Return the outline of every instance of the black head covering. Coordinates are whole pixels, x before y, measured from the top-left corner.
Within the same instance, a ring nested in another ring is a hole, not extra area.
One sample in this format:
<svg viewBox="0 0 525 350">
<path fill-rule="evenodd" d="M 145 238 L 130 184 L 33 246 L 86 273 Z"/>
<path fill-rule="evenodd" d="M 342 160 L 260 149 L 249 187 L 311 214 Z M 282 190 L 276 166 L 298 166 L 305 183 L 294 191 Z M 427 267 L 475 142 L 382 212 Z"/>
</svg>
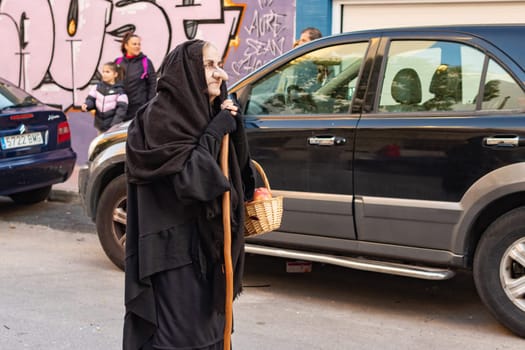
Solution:
<svg viewBox="0 0 525 350">
<path fill-rule="evenodd" d="M 166 56 L 160 68 L 160 76 L 157 86 L 157 96 L 148 104 L 144 106 L 138 111 L 136 119 L 131 124 L 128 131 L 128 147 L 130 151 L 127 153 L 128 181 L 135 183 L 146 183 L 161 177 L 179 172 L 191 152 L 196 146 L 199 138 L 214 114 L 226 96 L 226 85 L 223 81 L 221 88 L 221 96 L 214 100 L 214 109 L 210 107 L 207 84 L 203 67 L 203 47 L 205 42 L 201 40 L 191 40 L 179 45 Z"/>
</svg>

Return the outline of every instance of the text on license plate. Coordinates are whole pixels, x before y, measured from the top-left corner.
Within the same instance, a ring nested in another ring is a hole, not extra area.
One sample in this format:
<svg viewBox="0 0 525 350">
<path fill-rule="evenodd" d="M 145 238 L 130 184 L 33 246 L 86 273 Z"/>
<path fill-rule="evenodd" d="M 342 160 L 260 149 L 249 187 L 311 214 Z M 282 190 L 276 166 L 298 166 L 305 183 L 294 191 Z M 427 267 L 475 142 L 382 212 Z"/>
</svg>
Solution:
<svg viewBox="0 0 525 350">
<path fill-rule="evenodd" d="M 31 133 L 7 136 L 0 138 L 2 149 L 6 150 L 15 148 L 24 147 L 43 144 L 43 140 L 42 135 L 39 131 L 34 133 Z"/>
</svg>

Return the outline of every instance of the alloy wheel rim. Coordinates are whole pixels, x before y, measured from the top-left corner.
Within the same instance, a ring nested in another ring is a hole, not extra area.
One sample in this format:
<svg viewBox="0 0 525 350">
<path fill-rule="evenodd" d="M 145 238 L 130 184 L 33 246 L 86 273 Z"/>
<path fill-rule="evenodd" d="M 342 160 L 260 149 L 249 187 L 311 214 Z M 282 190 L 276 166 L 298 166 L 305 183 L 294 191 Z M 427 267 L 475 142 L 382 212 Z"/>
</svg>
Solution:
<svg viewBox="0 0 525 350">
<path fill-rule="evenodd" d="M 503 255 L 500 266 L 500 280 L 502 287 L 510 301 L 520 309 L 525 312 L 525 237 L 524 237 L 517 240 L 512 244 L 508 248 Z"/>
<path fill-rule="evenodd" d="M 126 197 L 121 197 L 117 202 L 114 208 L 112 215 L 112 230 L 113 236 L 116 242 L 124 248 L 126 239 L 126 228 L 127 208 L 127 204 Z"/>
</svg>

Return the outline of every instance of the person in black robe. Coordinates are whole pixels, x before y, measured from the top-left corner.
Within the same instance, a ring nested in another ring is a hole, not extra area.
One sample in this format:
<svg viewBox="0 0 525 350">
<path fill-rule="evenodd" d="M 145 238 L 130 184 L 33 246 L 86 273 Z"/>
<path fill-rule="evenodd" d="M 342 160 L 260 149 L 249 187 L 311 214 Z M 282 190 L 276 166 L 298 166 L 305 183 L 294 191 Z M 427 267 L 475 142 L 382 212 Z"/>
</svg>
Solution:
<svg viewBox="0 0 525 350">
<path fill-rule="evenodd" d="M 244 262 L 244 202 L 253 196 L 254 181 L 245 132 L 239 109 L 226 95 L 226 73 L 219 67 L 220 56 L 215 46 L 200 40 L 192 40 L 181 44 L 166 56 L 161 67 L 156 96 L 139 110 L 128 130 L 126 170 L 128 182 L 125 282 L 125 312 L 123 343 L 123 350 L 150 349 L 223 349 L 225 286 L 221 197 L 226 190 L 231 192 L 231 249 L 234 277 L 234 297 L 241 293 Z M 218 164 L 222 137 L 230 133 L 229 156 L 229 179 L 224 176 Z"/>
</svg>

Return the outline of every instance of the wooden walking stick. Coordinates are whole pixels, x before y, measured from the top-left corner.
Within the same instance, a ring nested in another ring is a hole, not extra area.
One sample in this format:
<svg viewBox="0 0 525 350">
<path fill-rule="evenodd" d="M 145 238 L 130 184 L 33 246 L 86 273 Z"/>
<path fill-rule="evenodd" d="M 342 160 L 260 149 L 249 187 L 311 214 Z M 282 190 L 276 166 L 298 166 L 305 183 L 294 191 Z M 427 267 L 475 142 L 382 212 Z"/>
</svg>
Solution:
<svg viewBox="0 0 525 350">
<path fill-rule="evenodd" d="M 231 350 L 232 315 L 233 293 L 233 272 L 231 252 L 231 242 L 230 199 L 230 191 L 228 191 L 223 194 L 222 203 L 223 220 L 224 240 L 224 265 L 226 284 L 225 311 L 224 344 L 224 350 Z M 221 169 L 225 177 L 229 178 L 228 154 L 229 140 L 229 135 L 225 134 L 222 140 L 220 158 L 220 163 Z"/>
</svg>

